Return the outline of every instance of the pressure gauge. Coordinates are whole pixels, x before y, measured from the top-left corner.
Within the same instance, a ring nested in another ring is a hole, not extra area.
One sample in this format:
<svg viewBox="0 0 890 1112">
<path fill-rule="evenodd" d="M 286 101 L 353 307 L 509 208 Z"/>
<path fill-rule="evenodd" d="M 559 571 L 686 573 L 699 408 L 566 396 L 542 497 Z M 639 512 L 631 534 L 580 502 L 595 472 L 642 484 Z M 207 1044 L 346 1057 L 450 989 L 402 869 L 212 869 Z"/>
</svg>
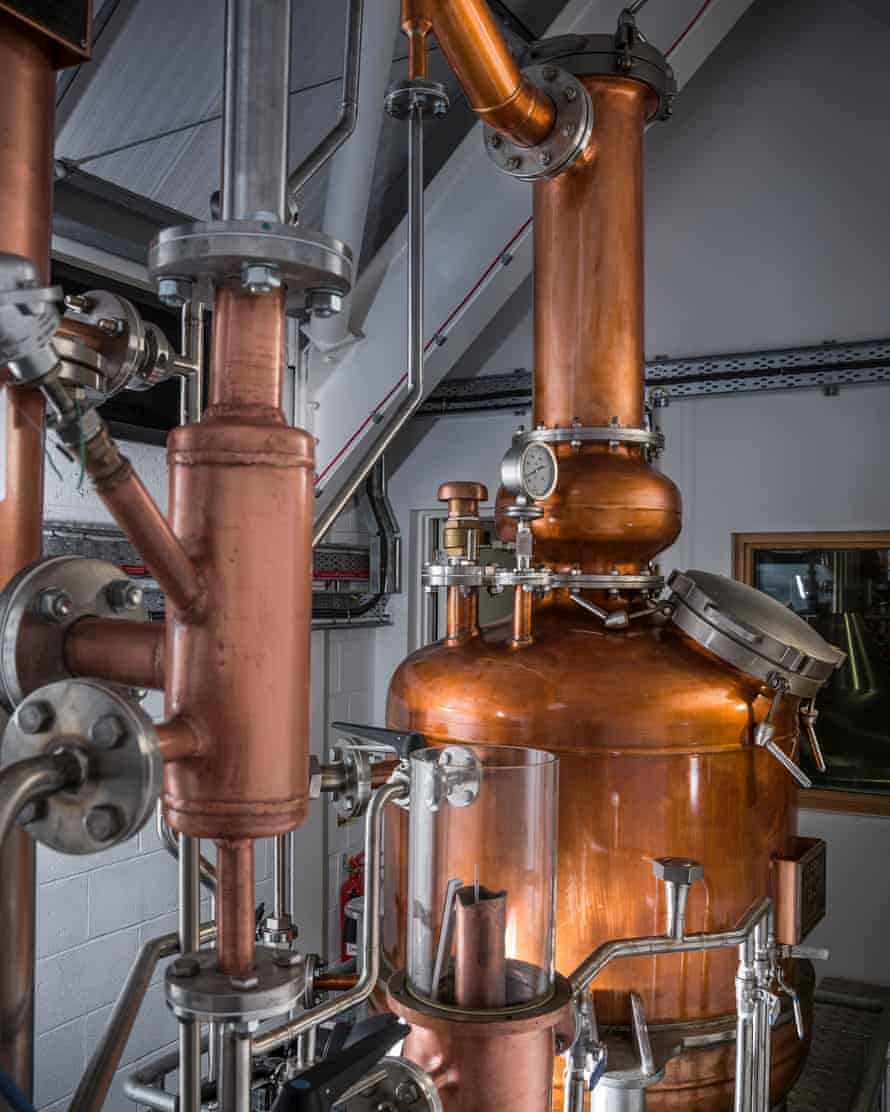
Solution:
<svg viewBox="0 0 890 1112">
<path fill-rule="evenodd" d="M 556 455 L 549 444 L 541 441 L 517 445 L 510 449 L 504 458 L 501 470 L 502 484 L 511 495 L 523 495 L 531 501 L 540 501 L 549 497 L 555 489 L 558 481 L 558 465 Z"/>
</svg>

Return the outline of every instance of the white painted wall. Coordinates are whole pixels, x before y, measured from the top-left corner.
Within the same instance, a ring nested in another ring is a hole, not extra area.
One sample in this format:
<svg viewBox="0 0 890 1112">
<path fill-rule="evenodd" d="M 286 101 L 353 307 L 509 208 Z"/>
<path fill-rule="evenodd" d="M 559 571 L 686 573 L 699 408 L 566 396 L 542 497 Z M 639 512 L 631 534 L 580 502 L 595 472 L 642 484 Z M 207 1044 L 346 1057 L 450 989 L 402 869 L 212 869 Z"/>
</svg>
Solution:
<svg viewBox="0 0 890 1112">
<path fill-rule="evenodd" d="M 673 122 L 651 129 L 647 138 L 647 354 L 681 356 L 888 336 L 890 328 L 890 228 L 885 197 L 890 151 L 882 75 L 890 38 L 890 15 L 884 7 L 861 0 L 759 0 L 685 90 Z M 766 393 L 674 402 L 663 418 L 669 445 L 662 466 L 683 490 L 685 531 L 661 564 L 731 573 L 731 533 L 740 531 L 885 529 L 889 527 L 890 387 L 846 388 L 834 399 L 817 392 Z M 890 958 L 886 943 L 890 909 L 890 819 L 801 812 L 800 830 L 829 840 L 830 914 L 811 941 L 832 947 L 832 960 L 818 972 L 890 984 Z M 391 495 L 406 538 L 406 569 L 416 548 L 416 511 L 436 508 L 436 488 L 444 480 L 480 480 L 495 488 L 500 458 L 520 417 L 504 414 L 416 422 L 392 456 Z M 455 374 L 505 373 L 531 363 L 531 290 L 525 286 L 482 335 Z M 393 601 L 396 627 L 377 632 L 375 715 L 385 714 L 385 682 L 408 649 L 410 608 L 417 604 L 416 583 L 413 593 Z M 856 41 L 856 52 L 837 50 L 842 41 Z"/>
</svg>

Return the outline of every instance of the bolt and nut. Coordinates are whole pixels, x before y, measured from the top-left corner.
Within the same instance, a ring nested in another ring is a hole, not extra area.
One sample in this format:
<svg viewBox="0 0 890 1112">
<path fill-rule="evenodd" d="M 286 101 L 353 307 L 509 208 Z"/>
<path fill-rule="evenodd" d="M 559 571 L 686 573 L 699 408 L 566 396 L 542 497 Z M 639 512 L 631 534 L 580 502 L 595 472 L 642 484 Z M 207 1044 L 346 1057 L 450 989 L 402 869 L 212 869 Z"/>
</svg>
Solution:
<svg viewBox="0 0 890 1112">
<path fill-rule="evenodd" d="M 569 85 L 564 92 L 565 99 L 569 102 L 573 102 L 577 99 L 578 91 L 576 87 L 572 85 Z"/>
<path fill-rule="evenodd" d="M 113 749 L 126 735 L 126 728 L 119 718 L 111 713 L 101 717 L 94 722 L 90 730 L 90 739 L 98 748 Z"/>
<path fill-rule="evenodd" d="M 497 133 L 493 133 L 489 138 L 489 146 L 493 149 L 497 150 L 502 146 L 503 140 L 501 136 Z"/>
<path fill-rule="evenodd" d="M 328 319 L 338 314 L 343 309 L 343 296 L 334 291 L 316 289 L 308 291 L 306 297 L 306 307 L 317 319 Z"/>
<path fill-rule="evenodd" d="M 267 264 L 257 264 L 247 263 L 242 267 L 241 276 L 242 286 L 253 294 L 266 293 L 279 289 L 281 285 L 281 276 L 278 267 Z"/>
<path fill-rule="evenodd" d="M 190 956 L 183 956 L 178 958 L 172 963 L 171 970 L 172 974 L 177 977 L 188 978 L 193 977 L 198 975 L 200 971 L 200 962 L 198 958 Z"/>
<path fill-rule="evenodd" d="M 506 168 L 510 171 L 516 171 L 520 169 L 522 165 L 522 160 L 517 156 L 513 156 L 506 160 Z"/>
<path fill-rule="evenodd" d="M 62 621 L 71 614 L 73 607 L 72 599 L 68 593 L 61 589 L 50 588 L 40 593 L 37 602 L 37 611 L 41 616 L 54 621 Z"/>
<path fill-rule="evenodd" d="M 66 295 L 64 299 L 64 305 L 67 310 L 81 314 L 90 312 L 92 306 L 92 301 L 88 297 L 81 295 Z"/>
<path fill-rule="evenodd" d="M 234 976 L 230 978 L 230 984 L 233 989 L 237 991 L 249 991 L 258 987 L 259 983 L 259 978 L 254 974 L 249 974 L 245 976 Z"/>
<path fill-rule="evenodd" d="M 97 326 L 100 331 L 107 336 L 112 337 L 120 335 L 124 330 L 125 326 L 124 321 L 116 318 L 103 318 L 98 321 Z"/>
<path fill-rule="evenodd" d="M 294 968 L 303 964 L 304 960 L 304 955 L 298 952 L 290 950 L 284 950 L 275 957 L 274 961 L 276 966 L 283 968 Z"/>
<path fill-rule="evenodd" d="M 540 165 L 544 167 L 551 165 L 553 158 L 552 154 L 548 151 L 541 151 L 538 157 Z"/>
<path fill-rule="evenodd" d="M 89 811 L 84 820 L 85 830 L 96 842 L 103 843 L 110 841 L 120 833 L 123 825 L 121 815 L 116 807 L 109 805 L 101 805 L 93 808 Z"/>
<path fill-rule="evenodd" d="M 136 610 L 142 605 L 144 595 L 143 589 L 128 580 L 123 579 L 114 581 L 108 585 L 105 592 L 109 605 L 116 611 Z"/>
<path fill-rule="evenodd" d="M 48 702 L 41 700 L 26 702 L 18 709 L 16 718 L 20 729 L 27 734 L 36 734 L 45 732 L 51 728 L 55 717 L 53 708 Z"/>
<path fill-rule="evenodd" d="M 557 76 L 557 70 L 555 66 L 551 65 L 545 65 L 542 71 L 543 78 L 547 81 L 554 81 Z"/>
<path fill-rule="evenodd" d="M 192 296 L 192 283 L 184 278 L 160 278 L 158 285 L 158 297 L 161 303 L 169 307 L 178 309 L 191 300 Z"/>
<path fill-rule="evenodd" d="M 407 1080 L 399 1083 L 395 1090 L 395 1097 L 397 1102 L 401 1105 L 412 1105 L 420 1099 L 421 1095 L 419 1086 L 413 1080 Z"/>
</svg>

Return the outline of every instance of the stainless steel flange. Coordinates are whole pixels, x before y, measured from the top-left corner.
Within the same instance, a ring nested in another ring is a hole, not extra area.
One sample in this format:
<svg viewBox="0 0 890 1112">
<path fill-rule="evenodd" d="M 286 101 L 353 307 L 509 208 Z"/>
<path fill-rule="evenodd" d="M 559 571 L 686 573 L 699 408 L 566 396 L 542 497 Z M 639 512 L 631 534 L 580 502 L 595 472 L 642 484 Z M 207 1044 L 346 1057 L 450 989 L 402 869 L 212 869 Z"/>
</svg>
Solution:
<svg viewBox="0 0 890 1112">
<path fill-rule="evenodd" d="M 66 301 L 66 317 L 101 329 L 105 337 L 103 345 L 104 381 L 102 392 L 107 399 L 126 387 L 132 378 L 139 374 L 149 355 L 146 327 L 139 313 L 127 299 L 103 290 L 92 290 Z"/>
<path fill-rule="evenodd" d="M 627 574 L 591 574 L 580 572 L 552 573 L 552 586 L 556 589 L 583 590 L 621 590 L 636 591 L 645 590 L 656 594 L 664 588 L 664 578 L 658 575 L 642 574 L 637 575 Z"/>
<path fill-rule="evenodd" d="M 500 170 L 519 180 L 532 182 L 556 176 L 574 163 L 588 145 L 594 126 L 594 113 L 591 98 L 584 86 L 576 77 L 565 69 L 549 62 L 545 64 L 534 64 L 524 69 L 523 74 L 548 95 L 555 108 L 555 121 L 551 132 L 543 142 L 532 148 L 522 147 L 489 126 L 485 126 L 485 144 L 488 155 Z"/>
<path fill-rule="evenodd" d="M 285 1014 L 295 1008 L 304 1006 L 307 970 L 304 957 L 292 951 L 257 946 L 251 974 L 245 978 L 235 978 L 218 970 L 218 956 L 215 948 L 181 956 L 167 968 L 165 980 L 166 1000 L 172 1011 L 181 1020 L 253 1023 Z"/>
<path fill-rule="evenodd" d="M 212 286 L 235 280 L 251 287 L 262 282 L 264 288 L 286 287 L 288 312 L 304 311 L 315 293 L 341 297 L 350 292 L 352 280 L 352 254 L 348 247 L 336 239 L 295 226 L 260 220 L 216 220 L 195 223 L 164 229 L 152 243 L 149 252 L 149 274 L 157 281 L 173 279 L 197 285 L 203 301 L 212 301 Z"/>
<path fill-rule="evenodd" d="M 398 1110 L 398 1112 L 442 1112 L 443 1106 L 441 1097 L 431 1077 L 413 1062 L 405 1058 L 385 1057 L 364 1081 L 355 1086 L 347 1095 L 349 1112 L 377 1112 L 381 1108 Z"/>
<path fill-rule="evenodd" d="M 83 767 L 83 780 L 77 789 L 57 792 L 39 805 L 27 825 L 35 839 L 58 852 L 77 855 L 95 853 L 125 841 L 138 832 L 153 813 L 162 785 L 163 761 L 152 721 L 136 703 L 109 685 L 89 680 L 68 680 L 42 687 L 29 696 L 18 708 L 4 731 L 0 764 L 6 766 L 25 759 L 62 750 L 71 753 Z"/>
<path fill-rule="evenodd" d="M 65 660 L 64 645 L 68 630 L 83 617 L 113 618 L 140 621 L 148 620 L 147 610 L 138 588 L 113 564 L 78 556 L 59 556 L 42 560 L 24 569 L 12 579 L 0 596 L 0 700 L 10 711 L 36 688 L 71 677 Z"/>
<path fill-rule="evenodd" d="M 579 446 L 584 443 L 631 444 L 654 448 L 659 451 L 663 450 L 665 443 L 664 433 L 659 430 L 624 427 L 617 424 L 599 427 L 576 425 L 566 427 L 538 428 L 517 434 L 514 439 L 515 444 L 543 443 L 554 444 L 568 443 L 574 446 Z"/>
<path fill-rule="evenodd" d="M 384 104 L 386 112 L 395 119 L 408 120 L 414 108 L 420 108 L 424 113 L 440 118 L 446 115 L 450 107 L 450 100 L 445 86 L 429 79 L 410 79 L 394 83 L 388 90 Z"/>
</svg>

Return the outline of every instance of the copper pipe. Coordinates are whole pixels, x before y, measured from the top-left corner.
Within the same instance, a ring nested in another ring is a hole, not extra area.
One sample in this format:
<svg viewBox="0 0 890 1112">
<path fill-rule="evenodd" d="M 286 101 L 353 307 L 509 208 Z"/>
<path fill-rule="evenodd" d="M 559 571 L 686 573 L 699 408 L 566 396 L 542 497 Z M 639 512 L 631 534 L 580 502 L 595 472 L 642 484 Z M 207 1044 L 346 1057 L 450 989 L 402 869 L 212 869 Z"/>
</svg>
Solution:
<svg viewBox="0 0 890 1112">
<path fill-rule="evenodd" d="M 194 616 L 200 608 L 204 594 L 203 584 L 197 569 L 144 485 L 103 424 L 98 434 L 85 443 L 85 466 L 100 497 L 123 532 L 140 553 L 174 609 L 184 615 Z"/>
<path fill-rule="evenodd" d="M 376 763 L 372 767 L 372 788 L 377 789 L 387 782 L 399 765 L 399 761 L 381 761 Z"/>
<path fill-rule="evenodd" d="M 162 690 L 164 686 L 165 628 L 162 623 L 142 622 L 89 617 L 76 622 L 67 633 L 65 644 L 65 663 L 72 675 L 97 678 L 131 687 Z"/>
<path fill-rule="evenodd" d="M 231 841 L 217 841 L 217 912 L 218 966 L 222 972 L 234 976 L 245 976 L 251 971 L 254 961 L 255 939 L 254 842 L 251 838 Z"/>
<path fill-rule="evenodd" d="M 168 763 L 178 761 L 190 760 L 203 756 L 207 748 L 204 738 L 186 718 L 175 718 L 157 726 L 156 731 L 163 760 Z"/>
<path fill-rule="evenodd" d="M 18 20 L 0 12 L 0 71 L 4 79 L 0 118 L 0 250 L 31 258 L 40 269 L 42 280 L 49 281 L 50 219 L 52 201 L 55 85 L 49 42 Z M 33 1091 L 33 1030 L 35 879 L 34 841 L 28 833 L 18 827 L 0 848 L 0 875 L 4 879 L 0 909 L 0 1066 L 30 1098 Z M 5 489 L 0 488 L 0 590 L 23 567 L 40 558 L 42 550 L 43 428 L 44 404 L 40 393 L 0 386 L 0 419 L 5 420 Z"/>
<path fill-rule="evenodd" d="M 520 584 L 514 587 L 513 626 L 512 644 L 517 647 L 530 644 L 532 640 L 533 602 L 533 594 L 525 590 Z"/>
<path fill-rule="evenodd" d="M 607 426 L 615 416 L 623 426 L 640 427 L 643 421 L 644 351 L 643 135 L 650 93 L 640 82 L 617 78 L 583 78 L 591 96 L 596 120 L 595 136 L 581 162 L 571 170 L 534 187 L 535 276 L 535 423 L 568 426 L 576 419 L 587 426 Z"/>
<path fill-rule="evenodd" d="M 462 1009 L 471 1010 L 503 1008 L 506 1003 L 506 961 L 505 952 L 506 912 L 506 892 L 492 892 L 482 887 L 477 892 L 473 885 L 458 890 L 455 917 L 455 980 L 454 984 L 455 1004 Z"/>
<path fill-rule="evenodd" d="M 216 290 L 213 324 L 210 401 L 213 407 L 241 406 L 280 409 L 285 338 L 284 289 L 254 295 L 235 285 L 225 285 Z"/>
<path fill-rule="evenodd" d="M 430 22 L 440 46 L 462 86 L 472 108 L 482 120 L 521 146 L 535 146 L 547 138 L 554 126 L 556 110 L 549 98 L 521 73 L 485 0 L 438 0 L 434 5 L 427 0 L 402 0 L 402 25 L 420 65 L 418 41 L 422 42 L 428 32 Z"/>
<path fill-rule="evenodd" d="M 313 988 L 320 992 L 343 992 L 355 987 L 359 980 L 358 974 L 336 973 L 324 973 L 315 978 Z"/>
<path fill-rule="evenodd" d="M 469 595 L 464 595 L 464 589 L 457 587 L 449 587 L 446 596 L 446 643 L 455 645 L 478 631 L 478 597 L 474 589 Z"/>
<path fill-rule="evenodd" d="M 426 42 L 427 37 L 432 30 L 432 0 L 402 0 L 402 11 L 401 24 L 409 45 L 409 80 L 424 80 L 428 77 Z"/>
</svg>

